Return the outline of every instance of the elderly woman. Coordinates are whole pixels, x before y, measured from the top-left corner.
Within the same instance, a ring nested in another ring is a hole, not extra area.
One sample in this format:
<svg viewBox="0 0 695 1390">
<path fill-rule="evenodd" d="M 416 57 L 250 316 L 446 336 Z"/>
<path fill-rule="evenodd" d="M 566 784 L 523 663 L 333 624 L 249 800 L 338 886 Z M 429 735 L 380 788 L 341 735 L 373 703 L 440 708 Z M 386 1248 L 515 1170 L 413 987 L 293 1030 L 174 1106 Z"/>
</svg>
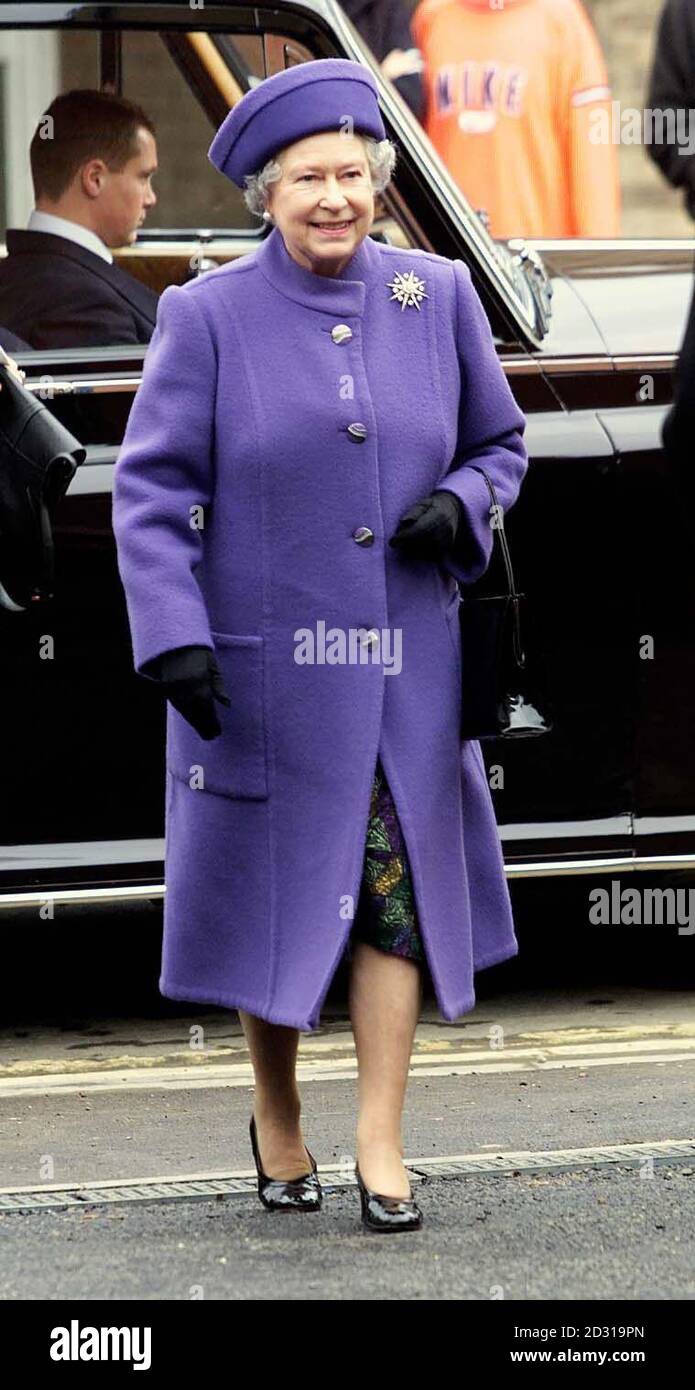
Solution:
<svg viewBox="0 0 695 1390">
<path fill-rule="evenodd" d="M 424 977 L 428 971 L 444 1018 L 452 1021 L 475 1006 L 474 972 L 518 952 L 493 807 L 479 744 L 459 738 L 461 661 L 457 580 L 470 583 L 488 567 L 493 538 L 486 480 L 471 464 L 485 465 L 504 510 L 514 504 L 527 466 L 522 415 L 505 380 L 483 309 L 464 262 L 378 243 L 370 238 L 375 195 L 387 184 L 396 156 L 383 128 L 374 80 L 361 64 L 330 58 L 293 67 L 260 83 L 229 113 L 212 143 L 208 157 L 274 226 L 255 252 L 164 293 L 115 473 L 113 518 L 138 674 L 162 681 L 167 703 L 165 906 L 161 992 L 166 996 L 238 1009 L 255 1071 L 255 1100 L 250 1129 L 261 1200 L 271 1208 L 317 1209 L 321 1196 L 315 1160 L 303 1142 L 295 1067 L 299 1032 L 318 1028 L 322 1003 L 344 955 L 350 963 L 350 1008 L 359 1068 L 357 1171 L 363 1222 L 373 1230 L 411 1229 L 422 1222 L 403 1163 L 401 1114 Z"/>
</svg>

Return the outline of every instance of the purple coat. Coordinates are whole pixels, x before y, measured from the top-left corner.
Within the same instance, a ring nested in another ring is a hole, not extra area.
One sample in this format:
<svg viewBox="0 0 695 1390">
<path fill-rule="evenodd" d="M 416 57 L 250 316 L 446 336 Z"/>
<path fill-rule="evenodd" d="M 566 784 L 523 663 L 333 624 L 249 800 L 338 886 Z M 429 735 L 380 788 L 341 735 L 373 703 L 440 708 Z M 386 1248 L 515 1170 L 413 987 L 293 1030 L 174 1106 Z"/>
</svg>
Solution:
<svg viewBox="0 0 695 1390">
<path fill-rule="evenodd" d="M 528 462 L 523 437 L 525 423 L 499 363 L 485 313 L 464 262 L 364 240 L 341 277 L 323 277 L 297 265 L 276 227 L 257 251 L 184 285 L 166 288 L 114 474 L 113 521 L 137 670 L 160 652 L 190 643 L 214 647 L 231 707 L 215 704 L 223 733 L 206 742 L 167 704 L 165 902 L 161 994 L 243 1010 L 269 1021 L 312 1032 L 348 939 L 359 894 L 373 774 L 380 754 L 405 836 L 427 960 L 441 1013 L 449 1021 L 475 1007 L 474 972 L 518 953 L 494 810 L 479 743 L 459 739 L 461 658 L 455 578 L 470 582 L 486 570 L 493 544 L 486 482 L 468 463 L 484 462 L 505 512 L 515 502 Z M 404 512 L 438 486 L 454 492 L 465 507 L 456 559 L 441 565 L 406 559 L 387 544 Z M 388 283 L 409 271 L 421 278 L 425 297 L 404 307 Z M 355 539 L 363 526 L 374 532 L 372 544 Z M 317 659 L 306 662 L 309 630 Z"/>
</svg>

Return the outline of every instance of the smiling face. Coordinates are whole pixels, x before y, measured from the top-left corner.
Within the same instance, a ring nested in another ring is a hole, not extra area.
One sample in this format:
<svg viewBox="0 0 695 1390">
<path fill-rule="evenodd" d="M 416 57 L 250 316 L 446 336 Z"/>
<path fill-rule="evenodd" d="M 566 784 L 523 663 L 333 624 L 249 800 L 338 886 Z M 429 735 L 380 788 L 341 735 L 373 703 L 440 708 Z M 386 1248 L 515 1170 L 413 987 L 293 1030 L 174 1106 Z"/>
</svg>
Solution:
<svg viewBox="0 0 695 1390">
<path fill-rule="evenodd" d="M 374 215 L 374 198 L 370 169 L 364 142 L 359 136 L 330 131 L 315 134 L 293 143 L 275 156 L 282 170 L 281 178 L 269 185 L 266 205 L 283 237 L 288 253 L 304 268 L 325 275 L 338 275 L 354 254 L 371 227 Z"/>
</svg>

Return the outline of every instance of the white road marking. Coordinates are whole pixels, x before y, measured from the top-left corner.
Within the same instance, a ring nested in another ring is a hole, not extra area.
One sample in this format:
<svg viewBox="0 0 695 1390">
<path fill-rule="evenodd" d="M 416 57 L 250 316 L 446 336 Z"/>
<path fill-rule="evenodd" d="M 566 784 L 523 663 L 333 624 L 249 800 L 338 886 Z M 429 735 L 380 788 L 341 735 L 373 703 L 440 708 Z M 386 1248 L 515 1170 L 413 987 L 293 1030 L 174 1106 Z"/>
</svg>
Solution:
<svg viewBox="0 0 695 1390">
<path fill-rule="evenodd" d="M 143 1090 L 180 1090 L 235 1087 L 254 1088 L 253 1068 L 248 1060 L 235 1060 L 230 1048 L 230 1060 L 219 1061 L 221 1048 L 210 1054 L 199 1053 L 191 1064 L 191 1049 L 163 1058 L 153 1057 L 113 1059 L 109 1064 L 98 1063 L 85 1071 L 83 1062 L 39 1059 L 0 1068 L 0 1098 Z M 528 1047 L 513 1045 L 503 1048 L 472 1046 L 446 1051 L 426 1043 L 412 1054 L 409 1078 L 476 1074 L 482 1076 L 567 1069 L 586 1069 L 605 1066 L 666 1065 L 695 1060 L 695 1037 L 647 1038 L 643 1036 L 631 1039 L 560 1042 Z M 297 1071 L 298 1082 L 357 1080 L 357 1056 L 342 1042 L 339 1046 L 343 1056 L 312 1056 L 310 1046 L 300 1046 Z M 327 1050 L 325 1045 L 314 1045 L 316 1053 Z M 173 1055 L 182 1058 L 177 1063 L 170 1060 Z"/>
</svg>

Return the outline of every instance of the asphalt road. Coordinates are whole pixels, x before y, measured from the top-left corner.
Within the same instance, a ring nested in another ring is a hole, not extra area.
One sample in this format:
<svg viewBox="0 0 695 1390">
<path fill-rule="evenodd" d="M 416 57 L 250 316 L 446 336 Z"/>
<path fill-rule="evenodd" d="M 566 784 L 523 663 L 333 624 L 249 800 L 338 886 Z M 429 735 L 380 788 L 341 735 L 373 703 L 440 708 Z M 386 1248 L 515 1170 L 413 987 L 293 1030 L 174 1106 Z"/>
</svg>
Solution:
<svg viewBox="0 0 695 1390">
<path fill-rule="evenodd" d="M 693 1233 L 695 1226 L 695 1170 L 677 1167 L 656 1170 L 653 1180 L 644 1181 L 634 1169 L 435 1181 L 417 1188 L 425 1219 L 420 1231 L 384 1236 L 361 1229 L 357 1192 L 331 1192 L 319 1213 L 270 1213 L 252 1196 L 220 1202 L 195 1201 L 118 1209 L 0 1217 L 1 1299 L 260 1300 L 578 1300 L 692 1300 L 695 1296 Z"/>
<path fill-rule="evenodd" d="M 81 1203 L 78 1209 L 10 1211 L 0 1215 L 0 1299 L 277 1300 L 692 1300 L 695 1296 L 695 1159 L 668 1157 L 668 1141 L 694 1140 L 695 1016 L 692 991 L 617 984 L 614 974 L 579 984 L 567 978 L 534 990 L 528 980 L 500 988 L 489 971 L 474 1012 L 447 1024 L 429 1000 L 417 1032 L 403 1126 L 406 1160 L 414 1171 L 436 1158 L 493 1161 L 511 1155 L 508 1171 L 413 1179 L 425 1220 L 421 1231 L 388 1237 L 365 1231 L 360 1224 L 358 1191 L 352 1185 L 357 1069 L 345 1001 L 337 991 L 327 1007 L 319 1033 L 301 1037 L 299 1072 L 304 1131 L 325 1183 L 324 1209 L 318 1213 L 267 1213 L 253 1190 L 234 1196 L 196 1198 L 189 1188 L 176 1200 Z M 113 1010 L 113 978 L 106 991 L 92 988 L 89 1013 L 74 1001 L 40 1017 L 28 979 L 0 1036 L 0 1201 L 40 1199 L 87 1184 L 254 1175 L 247 1127 L 253 1101 L 252 1076 L 239 1021 L 232 1012 L 163 1005 Z M 631 1146 L 623 1162 L 607 1162 L 594 1150 L 616 1145 Z M 571 1151 L 565 1171 L 537 1168 L 562 1149 Z"/>
<path fill-rule="evenodd" d="M 404 1152 L 425 1219 L 419 1232 L 385 1236 L 364 1231 L 353 1174 L 357 1076 L 343 974 L 337 973 L 318 1032 L 300 1037 L 299 1076 L 304 1133 L 324 1180 L 324 1209 L 317 1213 L 266 1212 L 257 1198 L 248 1132 L 254 1079 L 237 1013 L 165 1001 L 157 991 L 161 909 L 146 902 L 124 913 L 86 908 L 39 923 L 34 912 L 4 913 L 0 1017 L 0 1300 L 279 1300 L 688 1301 L 695 1297 L 695 939 L 636 929 L 589 930 L 582 885 L 567 894 L 546 880 L 515 894 L 520 957 L 477 975 L 477 1007 L 454 1023 L 444 1021 L 429 996 L 418 1027 L 403 1121 Z M 36 1209 L 36 1202 L 65 1201 L 71 1192 L 71 1209 Z M 222 1183 L 226 1195 L 216 1197 L 198 1184 Z M 142 1187 L 157 1179 L 180 1187 Z M 88 1184 L 127 1185 L 97 1192 Z"/>
</svg>

